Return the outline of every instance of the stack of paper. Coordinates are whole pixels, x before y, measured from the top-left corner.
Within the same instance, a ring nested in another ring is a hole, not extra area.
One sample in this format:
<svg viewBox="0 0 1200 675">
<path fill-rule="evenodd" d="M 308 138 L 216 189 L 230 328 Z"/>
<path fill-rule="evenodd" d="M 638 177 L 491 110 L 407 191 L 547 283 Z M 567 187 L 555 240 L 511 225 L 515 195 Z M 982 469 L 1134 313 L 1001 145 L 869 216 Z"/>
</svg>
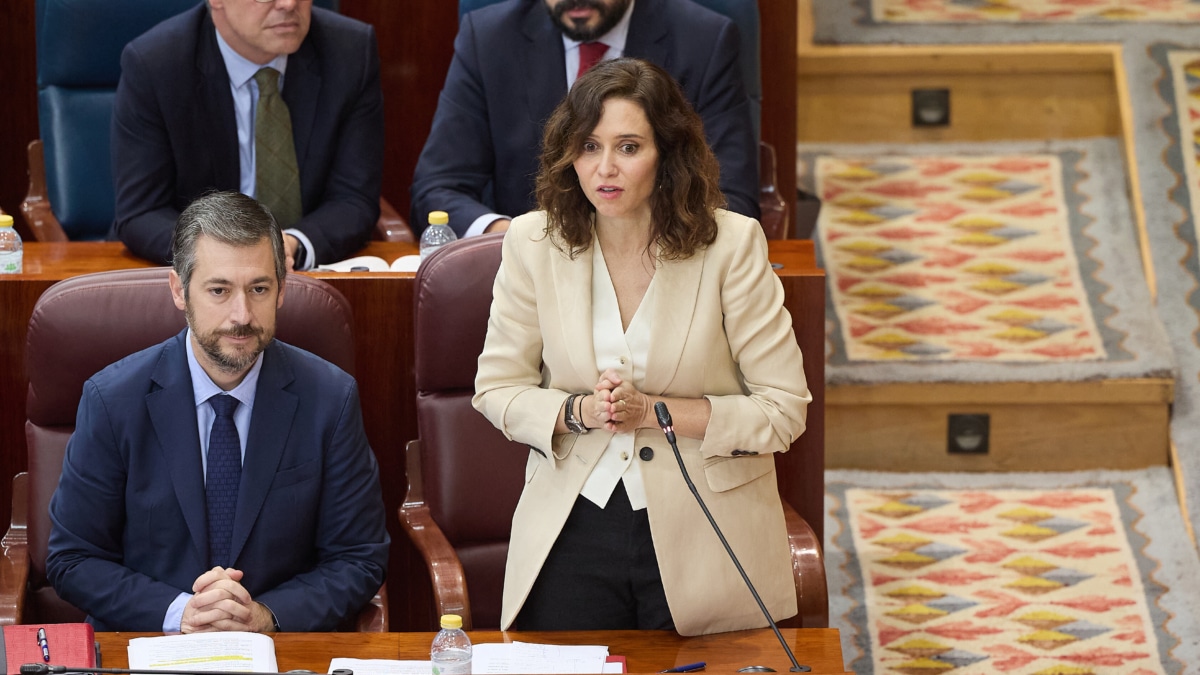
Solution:
<svg viewBox="0 0 1200 675">
<path fill-rule="evenodd" d="M 607 646 L 566 646 L 515 642 L 503 643 L 475 644 L 472 650 L 472 675 L 544 674 L 587 675 L 609 672 L 622 672 L 619 664 L 606 664 L 609 655 Z M 356 675 L 429 675 L 432 671 L 431 663 L 427 661 L 368 660 L 347 658 L 332 659 L 329 672 L 342 668 L 352 669 Z"/>
<path fill-rule="evenodd" d="M 130 668 L 136 670 L 161 669 L 211 671 L 278 672 L 273 639 L 267 635 L 245 632 L 215 632 L 131 639 L 127 649 Z"/>
</svg>

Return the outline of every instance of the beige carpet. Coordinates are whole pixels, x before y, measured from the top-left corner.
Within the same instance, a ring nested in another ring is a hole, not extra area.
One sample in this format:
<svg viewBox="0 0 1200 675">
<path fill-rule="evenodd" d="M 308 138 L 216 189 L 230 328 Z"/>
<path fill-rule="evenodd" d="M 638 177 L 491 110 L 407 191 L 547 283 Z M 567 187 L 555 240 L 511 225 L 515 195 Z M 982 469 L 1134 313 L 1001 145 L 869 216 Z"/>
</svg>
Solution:
<svg viewBox="0 0 1200 675">
<path fill-rule="evenodd" d="M 1005 22 L 1073 23 L 1080 22 L 1168 22 L 1200 20 L 1200 5 L 1191 0 L 871 0 L 872 19 L 880 23 L 972 23 Z"/>
</svg>

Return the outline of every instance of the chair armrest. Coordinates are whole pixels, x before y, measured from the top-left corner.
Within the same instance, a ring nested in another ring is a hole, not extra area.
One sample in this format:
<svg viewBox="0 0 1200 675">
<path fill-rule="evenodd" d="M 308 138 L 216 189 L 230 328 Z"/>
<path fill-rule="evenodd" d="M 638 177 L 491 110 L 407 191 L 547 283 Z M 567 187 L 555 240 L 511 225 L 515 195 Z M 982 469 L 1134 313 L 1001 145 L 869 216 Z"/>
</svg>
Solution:
<svg viewBox="0 0 1200 675">
<path fill-rule="evenodd" d="M 380 197 L 380 215 L 376 225 L 375 238 L 385 241 L 415 243 L 416 239 L 413 231 L 407 223 L 387 200 Z"/>
<path fill-rule="evenodd" d="M 389 632 L 388 606 L 386 581 L 385 581 L 370 602 L 359 612 L 356 622 L 356 632 Z"/>
<path fill-rule="evenodd" d="M 457 554 L 440 528 L 433 520 L 429 508 L 424 502 L 420 456 L 420 440 L 409 441 L 406 447 L 406 469 L 408 480 L 408 489 L 405 500 L 399 510 L 399 518 L 410 539 L 424 558 L 431 581 L 437 615 L 457 614 L 462 617 L 464 629 L 470 630 L 472 626 L 469 600 L 463 568 Z"/>
<path fill-rule="evenodd" d="M 23 622 L 26 589 L 28 584 L 29 568 L 28 538 L 27 534 L 28 508 L 27 494 L 29 477 L 25 471 L 14 476 L 12 488 L 12 515 L 9 529 L 0 541 L 0 603 L 0 625 L 15 625 Z"/>
<path fill-rule="evenodd" d="M 783 502 L 785 520 L 792 556 L 793 572 L 796 585 L 798 610 L 796 618 L 787 620 L 796 628 L 829 627 L 829 602 L 822 548 L 812 528 L 787 502 Z"/>
<path fill-rule="evenodd" d="M 29 185 L 26 197 L 20 204 L 20 209 L 35 241 L 44 242 L 64 242 L 69 239 L 53 212 L 49 201 L 46 183 L 43 150 L 43 143 L 39 140 L 34 140 L 27 146 Z"/>
<path fill-rule="evenodd" d="M 776 183 L 776 156 L 772 144 L 760 142 L 759 192 L 760 222 L 767 239 L 785 239 L 789 237 L 788 216 L 789 212 L 788 203 L 779 192 Z"/>
</svg>

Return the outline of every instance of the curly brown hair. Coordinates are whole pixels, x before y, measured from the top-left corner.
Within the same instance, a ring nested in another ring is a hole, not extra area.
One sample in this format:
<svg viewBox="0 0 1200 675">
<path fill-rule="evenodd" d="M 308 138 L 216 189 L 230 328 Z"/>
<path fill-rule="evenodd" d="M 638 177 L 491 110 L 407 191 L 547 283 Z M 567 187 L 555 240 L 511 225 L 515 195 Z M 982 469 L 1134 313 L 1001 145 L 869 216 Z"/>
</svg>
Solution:
<svg viewBox="0 0 1200 675">
<path fill-rule="evenodd" d="M 538 206 L 547 213 L 546 235 L 572 258 L 590 247 L 595 209 L 582 189 L 573 164 L 581 153 L 585 141 L 598 124 L 606 101 L 615 97 L 639 104 L 653 130 L 659 159 L 655 190 L 651 198 L 651 242 L 657 242 L 659 259 L 684 259 L 716 240 L 717 228 L 714 210 L 726 204 L 719 187 L 719 165 L 704 136 L 702 120 L 686 99 L 679 85 L 666 71 L 649 62 L 628 57 L 602 62 L 580 77 L 546 123 L 536 191 Z"/>
</svg>

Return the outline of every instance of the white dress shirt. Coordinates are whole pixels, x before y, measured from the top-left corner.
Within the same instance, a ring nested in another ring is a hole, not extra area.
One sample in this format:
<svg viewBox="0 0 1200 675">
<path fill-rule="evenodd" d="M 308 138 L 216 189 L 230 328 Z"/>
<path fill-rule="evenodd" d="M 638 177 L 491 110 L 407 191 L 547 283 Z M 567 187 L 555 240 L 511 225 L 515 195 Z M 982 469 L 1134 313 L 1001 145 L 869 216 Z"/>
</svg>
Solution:
<svg viewBox="0 0 1200 675">
<path fill-rule="evenodd" d="M 616 371 L 624 381 L 629 381 L 640 391 L 644 384 L 645 368 L 650 346 L 655 284 L 652 280 L 627 329 L 623 330 L 617 297 L 598 241 L 593 240 L 592 249 L 593 262 L 592 291 L 593 337 L 597 368 L 601 373 L 609 369 Z M 646 496 L 635 444 L 635 433 L 631 431 L 614 434 L 581 490 L 581 495 L 604 509 L 618 482 L 622 480 L 633 510 L 646 509 Z"/>
</svg>

